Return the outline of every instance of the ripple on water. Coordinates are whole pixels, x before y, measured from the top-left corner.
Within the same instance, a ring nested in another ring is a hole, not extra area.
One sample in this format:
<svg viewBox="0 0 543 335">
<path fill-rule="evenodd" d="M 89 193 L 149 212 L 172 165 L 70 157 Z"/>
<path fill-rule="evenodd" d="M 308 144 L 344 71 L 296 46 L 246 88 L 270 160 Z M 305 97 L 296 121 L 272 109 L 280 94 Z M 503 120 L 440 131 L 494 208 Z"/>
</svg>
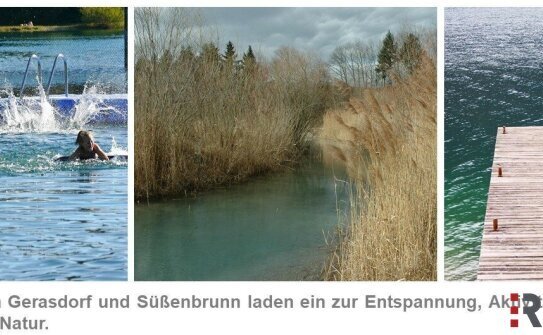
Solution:
<svg viewBox="0 0 543 335">
<path fill-rule="evenodd" d="M 445 170 L 445 277 L 449 280 L 472 280 L 476 278 L 482 228 L 486 207 L 486 202 L 496 131 L 500 125 L 543 125 L 541 113 L 543 109 L 541 73 L 540 65 L 543 52 L 543 35 L 539 34 L 543 27 L 542 8 L 448 8 L 445 13 Z"/>
<path fill-rule="evenodd" d="M 76 132 L 60 133 L 40 133 L 0 134 L 0 224 L 0 280 L 127 280 L 127 162 L 80 162 L 60 163 L 53 160 L 54 155 L 67 155 L 75 149 L 74 141 Z M 126 148 L 126 128 L 105 127 L 94 129 L 96 139 L 106 151 L 113 137 Z"/>
</svg>

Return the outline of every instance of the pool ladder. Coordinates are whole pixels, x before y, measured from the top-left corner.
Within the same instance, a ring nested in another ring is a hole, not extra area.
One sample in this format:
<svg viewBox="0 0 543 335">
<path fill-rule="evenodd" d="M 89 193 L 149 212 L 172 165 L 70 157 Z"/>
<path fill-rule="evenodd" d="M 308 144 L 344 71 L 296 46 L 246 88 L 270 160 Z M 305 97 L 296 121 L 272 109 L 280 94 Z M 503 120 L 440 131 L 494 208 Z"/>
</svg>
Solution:
<svg viewBox="0 0 543 335">
<path fill-rule="evenodd" d="M 56 68 L 57 62 L 59 58 L 63 60 L 64 70 L 64 78 L 65 92 L 65 96 L 68 97 L 68 69 L 66 57 L 62 54 L 58 54 L 55 58 L 51 72 L 48 80 L 47 87 L 45 92 L 46 96 L 49 96 L 49 93 L 52 82 L 52 79 Z M 24 76 L 19 95 L 20 98 L 22 98 L 26 84 L 26 81 L 28 74 L 30 66 L 33 60 L 36 60 L 37 64 L 37 72 L 38 80 L 41 85 L 42 81 L 42 68 L 40 58 L 37 54 L 32 54 L 28 60 Z"/>
</svg>

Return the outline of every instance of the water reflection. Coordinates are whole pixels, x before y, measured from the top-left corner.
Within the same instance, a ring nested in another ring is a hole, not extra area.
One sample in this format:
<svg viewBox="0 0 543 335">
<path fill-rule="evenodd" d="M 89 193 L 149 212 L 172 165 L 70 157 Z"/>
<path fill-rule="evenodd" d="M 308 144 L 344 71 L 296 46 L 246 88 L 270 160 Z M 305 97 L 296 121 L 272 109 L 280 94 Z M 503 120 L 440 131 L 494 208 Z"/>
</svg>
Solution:
<svg viewBox="0 0 543 335">
<path fill-rule="evenodd" d="M 337 179 L 346 179 L 340 168 L 333 169 L 322 165 L 320 154 L 304 162 L 299 168 L 282 173 L 255 179 L 245 184 L 202 194 L 195 198 L 157 202 L 142 206 L 135 206 L 135 276 L 137 280 L 318 280 L 328 252 L 324 237 L 333 232 L 338 222 L 338 215 L 344 215 L 347 207 L 348 194 L 346 185 Z"/>
<path fill-rule="evenodd" d="M 98 175 L 96 171 L 88 170 L 86 171 L 79 171 L 78 175 L 79 177 L 80 178 L 71 179 L 68 181 L 75 183 L 94 183 L 97 181 L 96 178 Z"/>
</svg>

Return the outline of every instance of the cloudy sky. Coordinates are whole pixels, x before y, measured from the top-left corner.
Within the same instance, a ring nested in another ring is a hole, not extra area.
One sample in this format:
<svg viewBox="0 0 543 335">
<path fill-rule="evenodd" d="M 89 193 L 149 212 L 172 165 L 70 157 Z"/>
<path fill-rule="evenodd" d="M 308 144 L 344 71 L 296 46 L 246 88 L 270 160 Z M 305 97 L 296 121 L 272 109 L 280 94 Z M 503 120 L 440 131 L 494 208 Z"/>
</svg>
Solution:
<svg viewBox="0 0 543 335">
<path fill-rule="evenodd" d="M 290 46 L 315 52 L 325 59 L 329 57 L 336 46 L 359 39 L 363 41 L 380 41 L 389 29 L 394 33 L 406 25 L 419 27 L 436 28 L 436 8 L 430 8 L 201 8 L 201 12 L 205 19 L 206 24 L 218 32 L 222 50 L 228 39 L 232 41 L 241 55 L 251 44 L 253 49 L 267 57 L 271 57 L 276 49 L 281 46 Z"/>
</svg>

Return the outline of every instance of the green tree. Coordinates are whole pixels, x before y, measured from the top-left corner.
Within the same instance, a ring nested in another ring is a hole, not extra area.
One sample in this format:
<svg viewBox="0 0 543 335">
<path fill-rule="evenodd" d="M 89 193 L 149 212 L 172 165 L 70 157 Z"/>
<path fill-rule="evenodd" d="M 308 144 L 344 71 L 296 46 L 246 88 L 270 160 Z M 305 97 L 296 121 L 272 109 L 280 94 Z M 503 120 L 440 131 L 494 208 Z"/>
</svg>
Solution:
<svg viewBox="0 0 543 335">
<path fill-rule="evenodd" d="M 233 72 L 237 56 L 236 51 L 232 42 L 230 41 L 226 44 L 226 49 L 224 54 L 222 55 L 223 67 L 222 69 L 227 73 L 231 73 Z"/>
<path fill-rule="evenodd" d="M 80 8 L 81 15 L 81 19 L 83 23 L 98 25 L 103 25 L 111 27 L 122 27 L 124 24 L 124 8 L 120 7 L 87 7 L 83 8 Z"/>
<path fill-rule="evenodd" d="M 385 80 L 388 76 L 390 70 L 397 59 L 397 47 L 392 34 L 389 30 L 383 41 L 378 57 L 378 64 L 376 70 L 377 73 L 380 74 L 384 84 Z"/>
<path fill-rule="evenodd" d="M 230 41 L 229 41 L 226 46 L 226 50 L 224 54 L 222 56 L 224 61 L 229 64 L 233 64 L 237 57 L 237 56 L 233 43 Z"/>
<path fill-rule="evenodd" d="M 415 34 L 409 33 L 406 37 L 404 42 L 399 52 L 399 57 L 401 61 L 408 70 L 410 74 L 419 66 L 422 56 L 423 50 L 419 39 Z"/>
<path fill-rule="evenodd" d="M 248 50 L 247 52 L 243 54 L 243 56 L 242 60 L 243 66 L 247 72 L 252 72 L 255 70 L 256 66 L 256 58 L 254 54 L 251 46 L 249 44 Z"/>
<path fill-rule="evenodd" d="M 249 44 L 248 50 L 243 56 L 243 63 L 246 64 L 252 62 L 252 63 L 256 63 L 256 58 L 254 54 L 251 46 Z"/>
</svg>

